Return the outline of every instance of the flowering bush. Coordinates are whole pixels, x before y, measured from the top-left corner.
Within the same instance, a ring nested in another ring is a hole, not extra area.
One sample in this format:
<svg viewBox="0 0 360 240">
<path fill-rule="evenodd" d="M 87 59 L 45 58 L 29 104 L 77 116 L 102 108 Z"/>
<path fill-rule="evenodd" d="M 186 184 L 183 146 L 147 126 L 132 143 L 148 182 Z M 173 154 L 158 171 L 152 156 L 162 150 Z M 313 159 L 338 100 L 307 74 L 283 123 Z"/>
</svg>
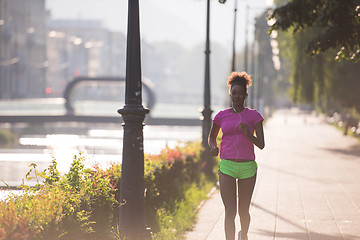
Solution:
<svg viewBox="0 0 360 240">
<path fill-rule="evenodd" d="M 84 169 L 84 163 L 85 159 L 81 154 L 78 156 L 74 156 L 73 162 L 68 173 L 61 177 L 56 168 L 57 163 L 54 158 L 51 165 L 44 172 L 38 172 L 34 163 L 30 165 L 31 169 L 26 176 L 27 180 L 36 179 L 37 183 L 35 188 L 30 188 L 23 184 L 22 189 L 26 192 L 19 196 L 11 196 L 4 201 L 0 202 L 0 240 L 23 239 L 113 239 L 112 229 L 116 221 L 116 217 L 113 213 L 118 204 L 115 198 L 115 194 L 117 185 L 117 180 L 120 176 L 120 168 L 114 165 L 110 168 L 106 170 L 102 170 L 96 165 L 91 169 Z"/>
<path fill-rule="evenodd" d="M 57 188 L 51 188 L 51 189 L 44 187 L 39 190 L 36 194 L 30 191 L 26 191 L 23 195 L 15 197 L 14 195 L 11 196 L 4 201 L 0 202 L 0 239 L 12 240 L 29 239 L 38 239 L 39 236 L 45 233 L 49 236 L 54 230 L 59 233 L 62 231 L 58 229 L 58 225 L 61 220 L 63 212 L 63 202 L 66 201 L 67 193 Z"/>
<path fill-rule="evenodd" d="M 85 157 L 81 154 L 74 157 L 69 172 L 62 177 L 56 168 L 57 163 L 54 157 L 50 166 L 42 172 L 37 171 L 36 164 L 30 164 L 31 169 L 26 176 L 27 180 L 35 179 L 38 183 L 34 189 L 22 184 L 23 194 L 19 196 L 12 195 L 0 202 L 0 240 L 65 239 L 99 239 L 104 240 L 109 239 L 119 239 L 117 231 L 119 199 L 119 190 L 121 175 L 121 165 L 115 164 L 105 171 L 96 165 L 91 168 L 84 168 Z M 202 149 L 200 143 L 194 143 L 172 149 L 166 148 L 158 155 L 145 155 L 145 170 L 144 174 L 146 193 L 147 223 L 155 234 L 156 239 L 174 239 L 185 230 L 191 227 L 191 223 L 194 219 L 196 206 L 205 198 L 209 184 L 205 184 L 205 180 L 200 170 L 200 158 Z"/>
</svg>

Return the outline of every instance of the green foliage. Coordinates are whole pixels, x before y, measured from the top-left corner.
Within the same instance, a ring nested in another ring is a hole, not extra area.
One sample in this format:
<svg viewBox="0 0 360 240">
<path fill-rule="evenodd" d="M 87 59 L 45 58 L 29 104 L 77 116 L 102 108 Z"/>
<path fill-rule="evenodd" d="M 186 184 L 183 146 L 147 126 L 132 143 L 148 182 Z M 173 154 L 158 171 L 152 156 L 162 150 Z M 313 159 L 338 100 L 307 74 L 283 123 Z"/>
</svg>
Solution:
<svg viewBox="0 0 360 240">
<path fill-rule="evenodd" d="M 83 235 L 84 238 L 101 239 L 112 239 L 111 235 L 111 231 L 117 219 L 113 213 L 115 208 L 117 208 L 119 205 L 115 198 L 116 187 L 117 182 L 113 181 L 111 176 L 118 173 L 116 168 L 112 167 L 107 170 L 102 170 L 96 164 L 92 169 L 84 168 L 84 164 L 85 158 L 81 155 L 79 156 L 74 156 L 73 162 L 70 168 L 69 173 L 65 174 L 65 177 L 59 181 L 59 185 L 66 191 L 71 193 L 67 203 L 66 214 L 68 216 L 64 224 L 69 231 L 67 233 L 66 239 L 72 239 L 81 237 Z M 79 229 L 82 231 L 79 237 Z"/>
<path fill-rule="evenodd" d="M 173 210 L 167 210 L 166 207 L 159 209 L 156 211 L 159 229 L 154 235 L 154 239 L 158 240 L 179 239 L 183 239 L 184 232 L 191 230 L 193 226 L 193 224 L 196 220 L 197 208 L 202 201 L 207 198 L 207 194 L 213 185 L 209 182 L 201 187 L 195 184 L 191 184 L 184 193 L 181 201 L 176 201 L 175 205 Z"/>
<path fill-rule="evenodd" d="M 36 164 L 31 164 L 29 172 L 26 176 L 27 180 L 37 180 L 36 188 L 31 188 L 23 184 L 24 194 L 17 196 L 13 195 L 0 202 L 0 240 L 37 239 L 60 239 L 65 240 L 76 239 L 83 240 L 100 239 L 104 240 L 111 239 L 120 239 L 120 234 L 118 228 L 119 188 L 121 176 L 121 165 L 114 164 L 109 169 L 103 170 L 97 164 L 91 168 L 85 168 L 84 163 L 87 159 L 81 154 L 74 157 L 69 172 L 62 176 L 58 173 L 56 159 L 53 158 L 49 167 L 43 171 L 38 171 Z M 200 143 L 196 143 L 174 148 L 175 149 L 166 148 L 158 155 L 150 155 L 146 157 L 145 166 L 145 185 L 147 190 L 146 201 L 148 224 L 154 233 L 156 239 L 178 239 L 185 231 L 190 229 L 195 219 L 197 206 L 202 201 L 213 184 L 204 177 L 200 170 L 200 158 L 202 149 Z"/>
<path fill-rule="evenodd" d="M 0 201 L 0 239 L 12 240 L 25 239 L 54 239 L 53 233 L 56 232 L 56 235 L 61 235 L 61 231 L 58 227 L 62 218 L 63 206 L 63 202 L 66 201 L 67 193 L 58 188 L 51 188 L 45 186 L 36 192 L 30 191 L 25 191 L 25 193 L 19 196 L 11 196 L 4 201 Z M 48 238 L 43 238 L 45 234 Z"/>
<path fill-rule="evenodd" d="M 351 111 L 351 109 L 355 109 L 360 114 L 360 96 L 359 92 L 360 86 L 360 82 L 358 77 L 360 74 L 360 63 L 345 62 L 335 63 L 333 62 L 329 64 L 328 74 L 328 88 L 330 103 L 329 108 L 339 112 Z M 352 115 L 357 114 L 353 113 Z"/>
<path fill-rule="evenodd" d="M 305 51 L 309 42 L 324 28 L 318 24 L 307 25 L 304 23 L 300 30 L 296 30 L 296 26 L 292 25 L 289 28 L 290 32 L 280 32 L 278 38 L 282 60 L 290 70 L 289 72 L 283 71 L 286 75 L 282 78 L 288 79 L 291 84 L 290 94 L 293 102 L 311 104 L 319 110 L 331 114 L 336 111 L 342 113 L 354 109 L 360 112 L 360 97 L 358 91 L 360 84 L 358 77 L 360 73 L 359 63 L 347 61 L 336 61 L 333 56 L 336 54 L 336 50 L 330 49 L 325 52 L 312 56 L 307 55 Z M 300 12 L 306 10 L 302 9 L 297 9 L 300 19 Z M 306 1 L 303 9 L 308 7 Z"/>
<path fill-rule="evenodd" d="M 184 225 L 180 228 L 181 223 L 186 224 L 194 222 L 192 221 L 184 221 L 184 217 L 194 217 L 194 215 L 188 215 L 184 213 L 185 210 L 194 212 L 195 208 L 200 202 L 194 198 L 190 197 L 191 191 L 197 192 L 199 194 L 204 194 L 208 189 L 207 181 L 200 170 L 201 164 L 200 158 L 201 154 L 201 143 L 189 144 L 182 148 L 178 147 L 172 149 L 166 148 L 157 156 L 148 155 L 145 164 L 145 180 L 146 194 L 147 216 L 147 221 L 152 229 L 160 239 L 176 239 L 171 234 L 175 236 L 181 236 L 184 231 L 189 229 L 192 226 Z M 159 236 L 166 236 L 169 238 L 164 238 Z"/>
<path fill-rule="evenodd" d="M 18 139 L 16 135 L 12 131 L 5 129 L 0 129 L 0 148 L 5 148 L 12 147 L 18 144 Z"/>
<path fill-rule="evenodd" d="M 290 0 L 286 4 L 275 9 L 271 17 L 277 21 L 272 25 L 271 30 L 287 30 L 291 29 L 294 33 L 313 27 L 318 27 L 318 31 L 306 43 L 306 52 L 311 55 L 315 55 L 333 48 L 337 51 L 336 59 L 347 59 L 356 61 L 360 60 L 360 0 L 344 0 L 340 1 L 328 0 Z"/>
<path fill-rule="evenodd" d="M 55 158 L 47 169 L 42 172 L 38 172 L 36 164 L 31 164 L 30 169 L 26 177 L 27 180 L 36 179 L 37 183 L 34 189 L 23 184 L 22 188 L 25 192 L 22 196 L 13 196 L 0 203 L 0 210 L 3 214 L 0 217 L 0 239 L 81 239 L 114 239 L 112 231 L 117 221 L 114 210 L 119 206 L 115 198 L 115 193 L 117 184 L 115 175 L 120 176 L 118 167 L 113 166 L 107 170 L 103 170 L 96 166 L 91 169 L 84 169 L 84 163 L 85 159 L 82 155 L 74 156 L 73 162 L 68 173 L 63 176 L 60 175 L 56 168 L 57 164 Z M 11 211 L 5 211 L 10 207 Z"/>
<path fill-rule="evenodd" d="M 50 185 L 55 183 L 59 181 L 60 179 L 60 174 L 58 170 L 57 169 L 57 164 L 56 160 L 54 156 L 54 154 L 52 154 L 52 159 L 51 163 L 48 168 L 44 170 L 45 176 L 45 183 Z"/>
</svg>

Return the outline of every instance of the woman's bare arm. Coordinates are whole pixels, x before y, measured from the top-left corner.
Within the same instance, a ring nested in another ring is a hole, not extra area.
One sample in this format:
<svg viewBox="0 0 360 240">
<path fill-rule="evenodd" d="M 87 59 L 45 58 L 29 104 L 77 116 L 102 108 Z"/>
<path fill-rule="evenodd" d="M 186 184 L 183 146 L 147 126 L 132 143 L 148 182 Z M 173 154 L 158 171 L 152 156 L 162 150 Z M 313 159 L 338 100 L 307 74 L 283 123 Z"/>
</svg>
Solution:
<svg viewBox="0 0 360 240">
<path fill-rule="evenodd" d="M 261 121 L 255 125 L 255 130 L 256 136 L 255 136 L 249 133 L 248 126 L 247 124 L 239 124 L 241 125 L 241 129 L 242 131 L 254 144 L 255 145 L 261 149 L 263 149 L 265 146 L 264 136 L 263 127 L 263 121 Z"/>
<path fill-rule="evenodd" d="M 217 145 L 216 139 L 220 129 L 221 128 L 214 123 L 212 123 L 212 124 L 208 138 L 208 143 L 211 149 L 212 154 L 213 156 L 217 156 L 219 151 L 219 149 Z"/>
</svg>

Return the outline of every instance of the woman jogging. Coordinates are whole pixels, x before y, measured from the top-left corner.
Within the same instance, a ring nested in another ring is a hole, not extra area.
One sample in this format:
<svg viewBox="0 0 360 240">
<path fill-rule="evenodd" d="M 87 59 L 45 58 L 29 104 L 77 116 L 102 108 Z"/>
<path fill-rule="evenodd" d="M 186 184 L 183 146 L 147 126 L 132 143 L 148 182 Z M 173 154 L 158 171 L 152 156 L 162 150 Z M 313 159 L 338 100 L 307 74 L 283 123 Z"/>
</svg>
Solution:
<svg viewBox="0 0 360 240">
<path fill-rule="evenodd" d="M 238 234 L 238 239 L 247 240 L 247 236 L 250 223 L 250 219 L 249 208 L 256 180 L 257 168 L 257 164 L 255 160 L 254 145 L 262 149 L 264 148 L 263 118 L 258 111 L 244 107 L 244 102 L 248 95 L 247 91 L 248 87 L 252 85 L 252 81 L 249 75 L 245 72 L 233 72 L 228 78 L 227 83 L 232 103 L 232 107 L 221 111 L 214 117 L 208 140 L 211 151 L 214 156 L 218 156 L 219 150 L 216 139 L 220 129 L 222 130 L 222 138 L 220 146 L 220 154 L 219 175 L 220 191 L 225 209 L 225 230 L 226 240 L 235 240 L 235 219 L 238 204 L 238 211 L 240 218 L 241 230 Z M 236 196 L 238 193 L 238 203 Z"/>
</svg>

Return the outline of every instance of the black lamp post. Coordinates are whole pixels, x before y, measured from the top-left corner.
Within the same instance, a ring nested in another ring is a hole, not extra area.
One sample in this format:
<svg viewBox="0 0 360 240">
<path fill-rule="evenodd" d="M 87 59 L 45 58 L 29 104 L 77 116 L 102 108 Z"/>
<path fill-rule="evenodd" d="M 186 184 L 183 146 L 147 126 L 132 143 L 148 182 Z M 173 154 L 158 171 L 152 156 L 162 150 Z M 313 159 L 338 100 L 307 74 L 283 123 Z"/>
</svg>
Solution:
<svg viewBox="0 0 360 240">
<path fill-rule="evenodd" d="M 205 61 L 205 74 L 204 95 L 204 105 L 202 110 L 203 118 L 202 116 L 203 128 L 202 143 L 204 147 L 208 148 L 208 138 L 209 132 L 211 125 L 211 117 L 212 111 L 210 107 L 211 102 L 210 101 L 210 47 L 210 40 L 209 36 L 210 30 L 209 28 L 210 24 L 210 0 L 207 0 L 207 11 L 206 32 L 206 40 Z"/>
<path fill-rule="evenodd" d="M 234 19 L 233 34 L 233 38 L 232 55 L 232 72 L 236 71 L 235 70 L 236 60 L 236 32 L 237 14 L 237 0 L 235 0 L 234 13 Z M 220 3 L 223 4 L 227 1 L 225 0 L 219 0 Z"/>
<path fill-rule="evenodd" d="M 203 108 L 201 112 L 203 116 L 202 117 L 202 130 L 203 128 L 202 137 L 202 144 L 205 149 L 204 156 L 206 163 L 204 171 L 209 174 L 211 174 L 214 162 L 212 161 L 212 157 L 208 143 L 208 136 L 210 131 L 211 125 L 211 116 L 212 112 L 210 105 L 211 105 L 210 90 L 210 42 L 210 0 L 207 0 L 207 9 L 206 32 L 206 39 L 205 62 L 205 73 L 204 96 L 204 104 Z M 236 18 L 237 4 L 237 0 L 235 0 L 235 11 L 234 22 L 235 20 L 234 29 L 233 51 L 232 70 L 233 72 L 235 69 L 235 44 Z M 222 4 L 226 2 L 226 0 L 218 0 Z"/>
<path fill-rule="evenodd" d="M 247 4 L 246 9 L 246 14 L 245 31 L 245 45 L 244 62 L 244 67 L 246 71 L 248 71 L 247 66 L 248 68 L 248 21 L 249 11 L 249 7 Z"/>
<path fill-rule="evenodd" d="M 205 68 L 204 91 L 204 104 L 203 108 L 201 112 L 203 116 L 202 117 L 202 145 L 205 150 L 203 158 L 206 162 L 204 172 L 211 176 L 213 164 L 210 148 L 208 145 L 208 136 L 210 131 L 211 125 L 211 116 L 212 112 L 210 105 L 211 104 L 210 99 L 210 39 L 209 35 L 210 31 L 210 0 L 207 0 L 207 10 L 206 33 L 206 39 L 205 62 Z"/>
<path fill-rule="evenodd" d="M 251 72 L 254 74 L 255 74 L 256 69 L 255 66 L 255 60 L 256 52 L 255 54 L 256 42 L 256 28 L 254 28 L 254 38 L 253 43 L 251 49 L 251 65 L 250 63 L 251 68 Z M 253 88 L 256 86 L 254 84 L 251 89 L 250 87 L 250 108 L 254 108 L 255 90 L 257 89 Z M 253 75 L 253 80 L 254 78 L 254 76 Z M 255 20 L 256 22 L 256 17 Z"/>
<path fill-rule="evenodd" d="M 206 162 L 204 171 L 211 176 L 214 163 L 212 160 L 212 157 L 210 149 L 208 145 L 208 136 L 210 131 L 212 119 L 211 118 L 212 111 L 210 105 L 211 105 L 210 80 L 210 52 L 211 54 L 210 47 L 210 0 L 207 0 L 207 9 L 206 32 L 206 39 L 205 62 L 205 73 L 204 96 L 204 104 L 203 108 L 201 112 L 203 116 L 202 117 L 202 130 L 203 128 L 202 137 L 202 144 L 205 150 L 204 154 L 204 158 Z M 236 26 L 234 26 L 234 32 L 233 55 L 233 71 L 235 68 L 235 32 Z M 225 3 L 227 0 L 219 0 L 220 3 Z M 236 20 L 236 15 L 235 16 L 235 22 Z M 236 14 L 236 8 L 235 9 Z"/>
<path fill-rule="evenodd" d="M 120 201 L 121 203 L 119 221 L 120 232 L 123 237 L 130 240 L 142 240 L 151 238 L 150 233 L 146 228 L 145 217 L 144 176 L 143 128 L 144 117 L 150 111 L 144 108 L 142 104 L 141 64 L 140 45 L 139 12 L 139 0 L 128 0 L 128 23 L 127 46 L 126 69 L 126 83 L 125 106 L 117 112 L 122 115 L 124 123 L 123 154 L 120 193 Z"/>
</svg>

